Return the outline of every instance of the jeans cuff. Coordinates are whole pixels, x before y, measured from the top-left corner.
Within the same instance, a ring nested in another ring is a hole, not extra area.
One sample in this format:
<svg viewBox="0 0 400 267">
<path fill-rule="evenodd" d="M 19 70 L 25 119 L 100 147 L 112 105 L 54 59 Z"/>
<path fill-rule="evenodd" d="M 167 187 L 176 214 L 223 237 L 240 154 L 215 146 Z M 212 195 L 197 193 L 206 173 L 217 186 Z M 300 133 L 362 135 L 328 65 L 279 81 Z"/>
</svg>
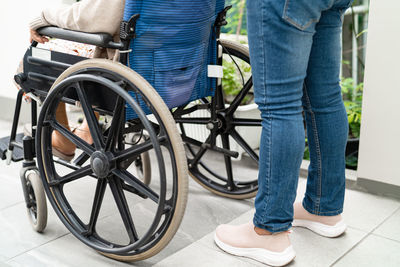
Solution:
<svg viewBox="0 0 400 267">
<path fill-rule="evenodd" d="M 312 204 L 311 205 L 307 203 L 306 202 L 305 198 L 302 203 L 303 206 L 305 210 L 312 214 L 319 216 L 335 216 L 340 214 L 343 212 L 343 208 L 337 209 L 339 210 L 329 211 L 325 211 L 320 209 L 320 206 L 318 210 L 318 211 L 315 209 L 309 208 L 316 205 Z"/>
<path fill-rule="evenodd" d="M 253 224 L 258 228 L 260 228 L 268 231 L 271 233 L 275 233 L 284 232 L 288 230 L 292 227 L 292 225 L 291 223 L 283 224 L 280 226 L 279 227 L 275 226 L 269 226 L 262 224 L 257 221 L 256 217 L 254 217 L 253 220 Z"/>
</svg>

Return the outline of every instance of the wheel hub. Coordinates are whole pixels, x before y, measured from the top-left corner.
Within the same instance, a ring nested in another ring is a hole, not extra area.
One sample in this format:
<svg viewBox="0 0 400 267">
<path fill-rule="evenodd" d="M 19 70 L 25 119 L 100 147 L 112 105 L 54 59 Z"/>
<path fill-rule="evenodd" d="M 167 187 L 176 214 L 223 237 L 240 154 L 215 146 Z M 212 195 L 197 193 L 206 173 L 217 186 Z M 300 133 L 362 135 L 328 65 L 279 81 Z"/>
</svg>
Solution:
<svg viewBox="0 0 400 267">
<path fill-rule="evenodd" d="M 100 178 L 106 178 L 108 175 L 110 171 L 110 161 L 106 153 L 99 151 L 97 151 L 92 154 L 90 161 L 93 172 Z"/>
<path fill-rule="evenodd" d="M 229 118 L 224 114 L 226 113 L 219 112 L 218 114 L 217 112 L 218 128 L 218 129 L 223 130 L 221 131 L 225 132 L 231 128 L 231 122 L 230 118 Z"/>
</svg>

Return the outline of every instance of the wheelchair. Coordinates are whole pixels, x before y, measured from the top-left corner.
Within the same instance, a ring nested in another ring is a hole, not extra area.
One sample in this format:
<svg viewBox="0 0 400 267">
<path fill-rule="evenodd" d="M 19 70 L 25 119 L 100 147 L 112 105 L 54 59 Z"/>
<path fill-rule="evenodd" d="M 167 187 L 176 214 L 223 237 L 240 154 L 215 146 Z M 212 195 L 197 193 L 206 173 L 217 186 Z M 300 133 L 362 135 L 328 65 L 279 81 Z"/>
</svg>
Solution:
<svg viewBox="0 0 400 267">
<path fill-rule="evenodd" d="M 207 190 L 227 198 L 242 199 L 254 197 L 257 191 L 257 178 L 238 175 L 234 159 L 240 157 L 239 152 L 231 150 L 230 145 L 234 141 L 241 147 L 255 167 L 258 163 L 258 154 L 237 131 L 238 127 L 261 130 L 261 119 L 237 117 L 236 110 L 246 98 L 252 98 L 252 77 L 240 71 L 241 65 L 250 63 L 248 48 L 237 43 L 220 39 L 220 29 L 225 24 L 228 9 L 221 0 L 171 1 L 160 1 L 160 7 L 152 1 L 127 1 L 120 33 L 121 42 L 114 42 L 110 35 L 79 32 L 52 27 L 46 27 L 38 30 L 41 35 L 118 50 L 120 54 L 120 62 L 103 59 L 93 59 L 40 49 L 34 41 L 24 55 L 24 71 L 15 76 L 15 81 L 23 88 L 18 93 L 11 136 L 1 141 L 9 145 L 0 152 L 7 162 L 24 160 L 20 175 L 29 219 L 35 231 L 43 232 L 47 223 L 46 196 L 58 217 L 71 233 L 83 243 L 107 257 L 123 261 L 139 261 L 155 255 L 167 245 L 177 231 L 184 214 L 188 193 L 188 174 Z M 56 118 L 57 108 L 65 104 L 79 107 L 88 124 L 93 143 L 89 144 Z M 241 88 L 228 106 L 225 102 L 221 72 L 225 59 L 237 67 Z M 52 136 L 55 130 L 76 145 L 76 153 L 72 161 L 63 160 L 53 155 Z M 16 134 L 23 95 L 29 96 L 31 101 L 32 136 Z M 188 128 L 195 125 L 195 132 L 202 131 L 206 133 L 204 138 L 195 137 Z M 218 169 L 213 169 L 217 162 Z"/>
</svg>

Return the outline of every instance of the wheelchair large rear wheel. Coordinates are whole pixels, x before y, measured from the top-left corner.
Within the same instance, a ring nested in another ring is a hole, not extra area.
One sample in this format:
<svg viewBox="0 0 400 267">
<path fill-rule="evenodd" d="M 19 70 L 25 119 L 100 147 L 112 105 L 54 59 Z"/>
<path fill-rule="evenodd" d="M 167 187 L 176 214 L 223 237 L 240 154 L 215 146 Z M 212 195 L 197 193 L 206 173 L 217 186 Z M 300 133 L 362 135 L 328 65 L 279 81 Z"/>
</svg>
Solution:
<svg viewBox="0 0 400 267">
<path fill-rule="evenodd" d="M 224 71 L 224 78 L 221 85 L 223 90 L 219 101 L 214 107 L 211 98 L 205 98 L 179 109 L 174 112 L 174 119 L 179 123 L 183 141 L 186 146 L 190 176 L 206 189 L 218 195 L 236 199 L 245 199 L 254 197 L 257 193 L 258 187 L 258 162 L 259 158 L 257 152 L 261 131 L 261 120 L 258 109 L 254 103 L 254 96 L 248 47 L 231 41 L 220 40 L 219 44 L 222 49 L 222 63 Z M 251 112 L 244 112 L 243 103 L 253 103 L 247 106 L 253 107 Z M 214 108 L 216 108 L 217 122 L 213 125 L 211 115 Z M 210 125 L 219 128 L 214 136 L 210 130 Z M 239 158 L 235 160 L 228 152 L 238 152 Z M 225 94 L 236 90 L 236 96 Z M 210 143 L 216 144 L 216 149 L 214 149 Z M 248 132 L 255 133 L 248 137 Z"/>
<path fill-rule="evenodd" d="M 128 67 L 107 60 L 91 59 L 74 65 L 65 71 L 55 82 L 45 100 L 38 121 L 36 144 L 38 163 L 45 190 L 49 200 L 58 216 L 71 233 L 81 241 L 105 256 L 124 261 L 134 261 L 146 259 L 156 254 L 167 245 L 177 231 L 183 216 L 187 200 L 187 163 L 182 141 L 170 112 L 156 91 L 139 75 Z M 61 103 L 78 103 L 88 124 L 93 144 L 89 143 L 69 130 L 57 117 L 57 111 Z M 52 136 L 53 131 L 57 131 L 76 146 L 75 158 L 70 162 L 58 158 L 53 155 Z M 150 151 L 153 157 L 153 179 L 150 186 L 140 180 L 135 163 L 139 155 Z M 126 135 L 133 133 L 147 138 L 134 144 L 125 142 Z M 107 126 L 100 127 L 94 111 L 99 113 Z M 124 111 L 131 108 L 131 116 Z"/>
</svg>

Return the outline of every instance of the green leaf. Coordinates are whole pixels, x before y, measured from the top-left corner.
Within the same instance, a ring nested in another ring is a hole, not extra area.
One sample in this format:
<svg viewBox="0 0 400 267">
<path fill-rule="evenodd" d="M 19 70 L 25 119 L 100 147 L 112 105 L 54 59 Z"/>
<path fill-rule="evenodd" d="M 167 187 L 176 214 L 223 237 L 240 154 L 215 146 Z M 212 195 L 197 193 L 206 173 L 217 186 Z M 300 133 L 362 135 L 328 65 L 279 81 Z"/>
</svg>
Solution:
<svg viewBox="0 0 400 267">
<path fill-rule="evenodd" d="M 357 38 L 358 38 L 364 34 L 368 32 L 368 29 L 364 29 L 364 30 L 357 34 L 356 37 Z"/>
</svg>

